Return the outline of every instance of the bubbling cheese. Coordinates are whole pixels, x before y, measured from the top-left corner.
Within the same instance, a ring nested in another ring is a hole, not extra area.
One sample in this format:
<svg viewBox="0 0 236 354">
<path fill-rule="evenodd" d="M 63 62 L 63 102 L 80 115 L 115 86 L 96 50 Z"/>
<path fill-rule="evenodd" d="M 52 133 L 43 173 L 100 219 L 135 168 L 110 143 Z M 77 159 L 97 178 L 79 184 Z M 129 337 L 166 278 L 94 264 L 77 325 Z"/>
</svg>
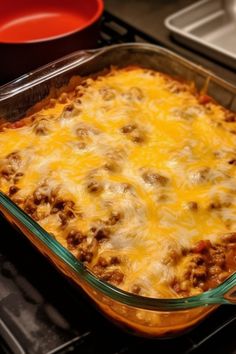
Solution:
<svg viewBox="0 0 236 354">
<path fill-rule="evenodd" d="M 230 163 L 236 155 L 236 142 L 231 123 L 225 123 L 225 109 L 210 100 L 206 105 L 199 102 L 199 96 L 190 85 L 176 81 L 160 73 L 137 67 L 120 69 L 112 69 L 108 74 L 85 80 L 74 90 L 68 93 L 64 104 L 57 100 L 52 108 L 45 107 L 24 125 L 16 129 L 8 126 L 0 132 L 0 188 L 59 240 L 64 246 L 68 248 L 68 233 L 81 233 L 87 241 L 93 257 L 82 259 L 91 270 L 96 269 L 100 257 L 107 259 L 113 255 L 112 271 L 116 266 L 123 275 L 117 285 L 130 292 L 136 285 L 144 296 L 169 297 L 177 296 L 171 285 L 185 263 L 178 260 L 200 240 L 218 241 L 222 234 L 234 230 L 236 225 L 236 186 L 235 182 L 236 170 L 234 162 Z M 69 249 L 76 256 L 81 256 L 80 242 Z M 12 153 L 18 154 L 16 166 L 12 168 Z M 99 228 L 100 235 L 96 240 L 96 251 L 91 245 Z M 110 274 L 103 279 L 113 282 L 114 277 Z M 108 234 L 99 239 L 105 226 Z M 119 216 L 116 221 L 109 219 L 114 213 Z M 100 275 L 108 274 L 106 265 Z M 213 204 L 218 202 L 218 207 L 214 209 Z M 119 257 L 115 264 L 114 257 Z"/>
</svg>

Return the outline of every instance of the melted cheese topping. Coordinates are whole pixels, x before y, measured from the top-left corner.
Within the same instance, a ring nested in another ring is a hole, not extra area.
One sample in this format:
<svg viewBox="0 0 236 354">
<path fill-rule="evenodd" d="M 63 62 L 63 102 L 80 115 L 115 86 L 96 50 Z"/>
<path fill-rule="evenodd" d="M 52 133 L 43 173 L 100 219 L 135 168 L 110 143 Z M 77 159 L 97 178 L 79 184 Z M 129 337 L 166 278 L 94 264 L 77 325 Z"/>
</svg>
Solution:
<svg viewBox="0 0 236 354">
<path fill-rule="evenodd" d="M 106 75 L 93 79 L 89 78 L 66 98 L 67 103 L 56 102 L 53 108 L 44 108 L 35 115 L 35 120 L 17 129 L 7 128 L 0 134 L 0 168 L 2 172 L 0 187 L 3 192 L 11 194 L 9 190 L 14 180 L 3 169 L 9 165 L 9 153 L 18 152 L 21 158 L 13 169 L 25 173 L 14 182 L 19 189 L 11 197 L 24 209 L 26 199 L 31 198 L 37 188 L 46 189 L 48 193 L 55 193 L 65 200 L 73 201 L 73 215 L 63 222 L 58 212 L 52 212 L 48 199 L 37 206 L 36 220 L 62 244 L 68 248 L 66 238 L 71 230 L 78 230 L 92 240 L 91 228 L 98 223 L 105 224 L 113 212 L 118 213 L 121 219 L 109 227 L 109 236 L 104 240 L 98 242 L 98 249 L 88 265 L 92 270 L 100 256 L 119 256 L 121 260 L 117 268 L 125 275 L 119 286 L 130 292 L 135 285 L 141 286 L 143 296 L 170 297 L 177 296 L 170 285 L 176 276 L 181 273 L 184 263 L 178 258 L 184 250 L 190 249 L 200 240 L 206 239 L 216 242 L 222 234 L 235 228 L 236 218 L 236 191 L 234 163 L 229 163 L 236 155 L 235 136 L 232 132 L 233 123 L 224 123 L 225 110 L 215 103 L 201 104 L 190 85 L 182 84 L 159 73 L 140 68 L 114 69 Z M 99 190 L 89 190 L 89 181 L 96 181 Z M 71 251 L 77 255 L 76 247 Z M 73 107 L 65 110 L 72 103 Z"/>
</svg>

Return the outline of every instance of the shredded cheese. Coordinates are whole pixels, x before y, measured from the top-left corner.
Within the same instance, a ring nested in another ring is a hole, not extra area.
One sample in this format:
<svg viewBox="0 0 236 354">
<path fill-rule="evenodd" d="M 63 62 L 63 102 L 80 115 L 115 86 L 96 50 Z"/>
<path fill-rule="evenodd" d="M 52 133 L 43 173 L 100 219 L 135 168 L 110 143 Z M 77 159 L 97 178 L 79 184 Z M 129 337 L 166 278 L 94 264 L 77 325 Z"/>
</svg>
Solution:
<svg viewBox="0 0 236 354">
<path fill-rule="evenodd" d="M 22 159 L 20 168 L 24 174 L 17 182 L 18 191 L 13 197 L 16 201 L 28 199 L 42 183 L 46 183 L 52 189 L 57 187 L 59 196 L 74 201 L 77 214 L 63 227 L 60 223 L 58 213 L 51 213 L 48 203 L 40 205 L 40 216 L 38 221 L 48 232 L 52 233 L 67 248 L 66 236 L 71 229 L 75 228 L 86 234 L 93 224 L 107 219 L 112 210 L 121 211 L 124 217 L 113 229 L 107 240 L 99 244 L 98 254 L 88 266 L 92 268 L 99 256 L 116 255 L 121 256 L 120 269 L 125 275 L 120 287 L 129 291 L 135 283 L 141 285 L 145 296 L 166 297 L 176 296 L 170 285 L 181 269 L 182 264 L 172 262 L 172 251 L 179 253 L 184 249 L 190 249 L 198 241 L 204 239 L 216 241 L 222 233 L 234 229 L 236 225 L 236 206 L 235 167 L 227 162 L 236 154 L 235 135 L 230 131 L 231 123 L 224 123 L 225 109 L 212 102 L 204 106 L 199 104 L 198 97 L 188 85 L 179 83 L 159 73 L 139 68 L 113 69 L 107 74 L 96 79 L 87 79 L 87 86 L 79 87 L 80 96 L 76 98 L 76 93 L 68 94 L 66 104 L 56 102 L 55 107 L 41 109 L 35 121 L 17 129 L 8 128 L 0 133 L 0 169 L 7 164 L 7 155 L 18 151 Z M 90 193 L 86 187 L 89 179 L 94 179 L 104 187 L 100 193 Z M 3 177 L 0 180 L 0 189 L 7 194 L 12 181 Z M 47 133 L 37 134 L 37 123 L 46 118 Z M 149 181 L 144 178 L 144 173 L 152 173 L 162 177 L 161 181 Z M 76 109 L 69 117 L 63 114 L 65 106 L 72 103 Z M 209 207 L 215 198 L 221 201 L 223 207 L 216 211 Z M 103 167 L 107 163 L 116 163 L 115 170 Z M 190 209 L 191 201 L 197 204 L 197 210 Z M 224 206 L 224 201 L 229 201 L 228 206 Z"/>
</svg>

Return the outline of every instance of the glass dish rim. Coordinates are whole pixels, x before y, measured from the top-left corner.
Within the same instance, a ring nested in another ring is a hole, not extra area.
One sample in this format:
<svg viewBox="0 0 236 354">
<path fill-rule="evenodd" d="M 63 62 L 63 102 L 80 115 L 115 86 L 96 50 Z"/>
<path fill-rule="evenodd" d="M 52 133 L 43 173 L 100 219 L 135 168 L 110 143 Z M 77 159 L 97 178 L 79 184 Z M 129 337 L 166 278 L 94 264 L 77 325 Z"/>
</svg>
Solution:
<svg viewBox="0 0 236 354">
<path fill-rule="evenodd" d="M 155 311 L 176 311 L 211 305 L 228 304 L 235 303 L 231 301 L 225 296 L 229 291 L 236 286 L 236 272 L 215 288 L 194 296 L 182 298 L 156 298 L 146 297 L 130 293 L 120 289 L 106 282 L 101 280 L 96 276 L 87 268 L 69 251 L 55 239 L 35 221 L 30 217 L 21 209 L 6 195 L 0 191 L 0 205 L 9 213 L 19 221 L 29 230 L 58 257 L 72 269 L 78 276 L 95 289 L 112 299 L 128 306 L 143 309 Z M 77 66 L 95 58 L 97 56 L 115 48 L 125 47 L 138 48 L 160 51 L 167 55 L 175 58 L 191 68 L 206 74 L 218 82 L 231 88 L 236 92 L 236 87 L 213 74 L 209 71 L 170 51 L 157 45 L 138 43 L 126 43 L 111 46 L 99 49 L 84 51 L 79 51 L 71 54 L 21 77 L 7 84 L 0 87 L 0 102 L 10 96 L 18 93 L 20 88 L 24 89 L 24 85 L 20 86 L 21 82 L 26 81 L 26 89 L 28 86 L 28 81 L 36 75 L 35 86 L 40 82 L 42 78 L 39 74 L 43 75 L 44 70 L 50 68 L 50 64 L 54 68 L 58 65 L 65 63 L 68 59 L 73 58 L 73 61 L 77 57 L 74 63 Z M 52 72 L 52 77 L 57 75 Z"/>
</svg>

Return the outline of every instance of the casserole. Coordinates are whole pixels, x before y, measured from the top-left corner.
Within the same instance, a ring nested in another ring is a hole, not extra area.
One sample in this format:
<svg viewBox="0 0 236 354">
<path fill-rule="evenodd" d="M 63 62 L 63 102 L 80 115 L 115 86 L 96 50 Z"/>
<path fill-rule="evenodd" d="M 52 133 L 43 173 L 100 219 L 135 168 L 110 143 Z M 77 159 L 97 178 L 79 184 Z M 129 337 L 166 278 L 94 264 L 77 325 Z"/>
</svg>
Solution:
<svg viewBox="0 0 236 354">
<path fill-rule="evenodd" d="M 215 307 L 205 305 L 233 302 L 233 297 L 231 289 L 234 284 L 234 275 L 218 287 L 200 295 L 181 299 L 161 299 L 149 298 L 131 294 L 103 282 L 98 279 L 55 240 L 45 232 L 42 228 L 26 215 L 4 195 L 1 192 L 1 211 L 5 216 L 30 238 L 36 246 L 54 262 L 56 266 L 77 284 L 81 286 L 105 313 L 115 321 L 140 334 L 154 337 L 159 336 L 173 335 L 191 327 L 208 313 Z M 185 79 L 194 81 L 199 89 L 203 86 L 208 78 L 208 93 L 225 106 L 233 108 L 235 104 L 234 97 L 235 89 L 231 86 L 202 69 L 193 66 L 186 61 L 163 49 L 154 46 L 133 44 L 110 47 L 97 52 L 76 53 L 60 61 L 48 66 L 46 75 L 42 77 L 40 70 L 34 73 L 30 83 L 24 78 L 20 87 L 16 81 L 2 88 L 1 93 L 1 107 L 0 116 L 8 120 L 17 120 L 24 116 L 26 111 L 49 94 L 49 91 L 67 84 L 70 78 L 76 74 L 82 76 L 91 74 L 107 68 L 111 65 L 124 66 L 131 65 L 142 65 L 148 68 L 161 71 L 172 76 L 179 76 Z"/>
</svg>

